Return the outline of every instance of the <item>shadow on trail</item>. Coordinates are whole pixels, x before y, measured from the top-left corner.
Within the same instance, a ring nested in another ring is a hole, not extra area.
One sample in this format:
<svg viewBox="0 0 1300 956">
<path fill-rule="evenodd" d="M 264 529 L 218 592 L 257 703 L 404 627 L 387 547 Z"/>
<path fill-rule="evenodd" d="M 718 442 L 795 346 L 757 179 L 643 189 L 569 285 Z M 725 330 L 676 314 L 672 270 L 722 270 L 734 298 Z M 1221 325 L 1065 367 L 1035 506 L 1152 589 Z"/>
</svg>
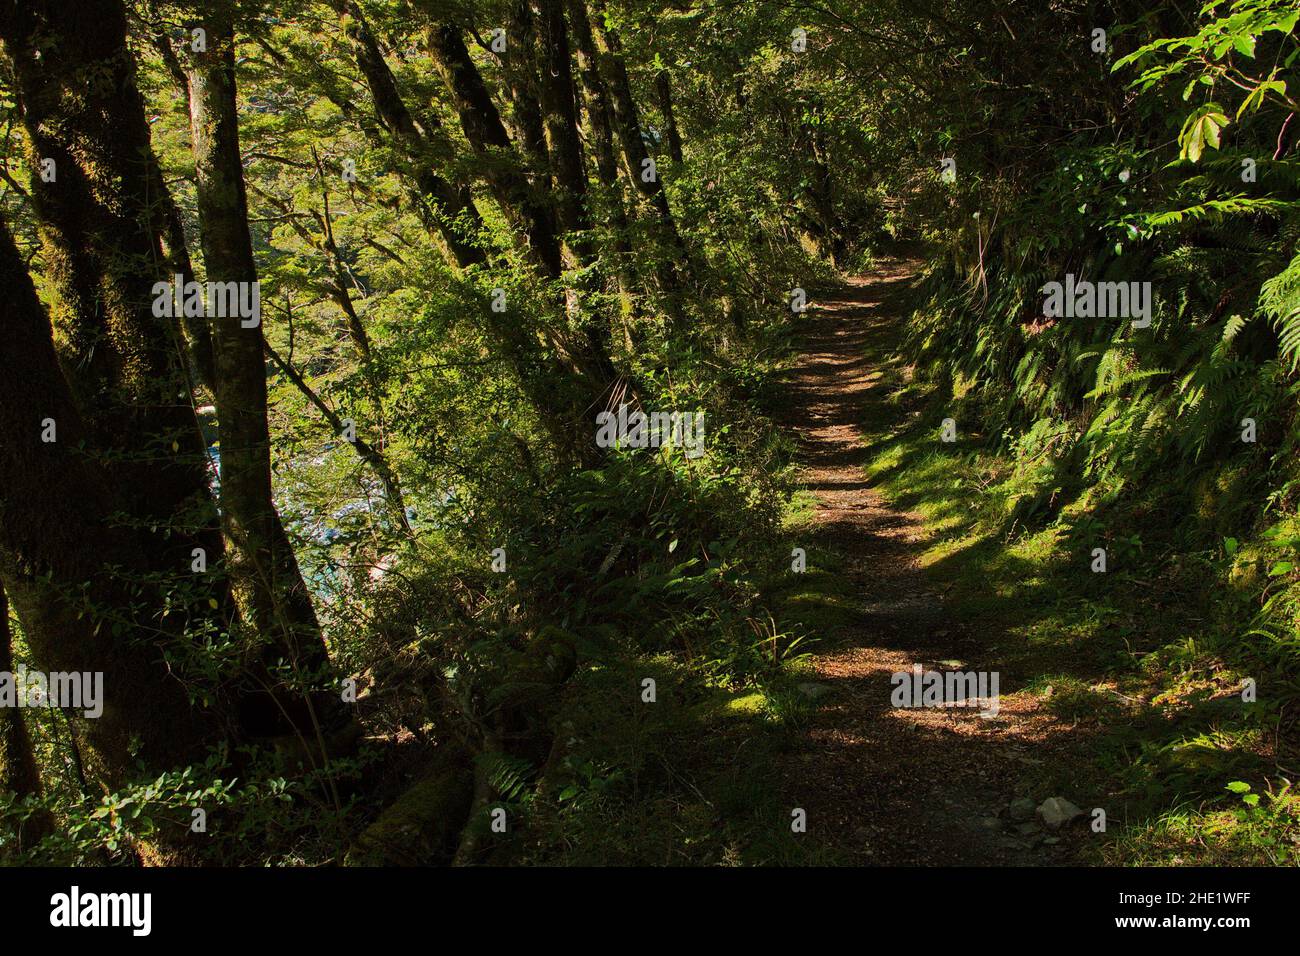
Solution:
<svg viewBox="0 0 1300 956">
<path fill-rule="evenodd" d="M 1091 729 L 1066 726 L 1041 707 L 1037 695 L 1020 692 L 1024 675 L 1007 671 L 996 631 L 950 619 L 937 580 L 918 565 L 927 533 L 906 503 L 887 504 L 864 476 L 864 468 L 882 449 L 864 442 L 863 433 L 888 434 L 907 425 L 918 412 L 897 401 L 895 391 L 908 372 L 893 352 L 901 320 L 907 315 L 913 273 L 908 263 L 883 262 L 876 277 L 854 280 L 815 307 L 804 341 L 804 358 L 792 372 L 785 424 L 797 431 L 805 486 L 815 494 L 818 507 L 810 530 L 809 555 L 831 553 L 841 564 L 835 575 L 851 594 L 852 620 L 821 637 L 811 664 L 826 692 L 808 725 L 805 745 L 792 755 L 784 774 L 790 799 L 808 811 L 809 835 L 832 846 L 848 862 L 900 865 L 989 864 L 1049 865 L 1064 861 L 1087 830 L 1078 826 L 1054 834 L 1032 820 L 1012 819 L 1007 807 L 1017 796 L 1045 800 L 1059 749 L 1085 746 Z M 892 674 L 909 671 L 914 663 L 933 670 L 999 671 L 1000 708 L 995 717 L 982 718 L 975 708 L 898 708 L 891 705 Z M 1075 781 L 1070 799 L 1083 800 L 1082 782 Z"/>
</svg>

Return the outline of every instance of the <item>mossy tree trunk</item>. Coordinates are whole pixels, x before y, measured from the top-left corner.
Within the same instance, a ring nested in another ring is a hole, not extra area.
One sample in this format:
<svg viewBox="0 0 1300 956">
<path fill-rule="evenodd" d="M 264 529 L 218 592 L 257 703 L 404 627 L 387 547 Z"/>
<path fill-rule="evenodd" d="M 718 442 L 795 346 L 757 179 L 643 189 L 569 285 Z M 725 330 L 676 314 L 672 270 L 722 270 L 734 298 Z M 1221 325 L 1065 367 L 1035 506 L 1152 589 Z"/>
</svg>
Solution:
<svg viewBox="0 0 1300 956">
<path fill-rule="evenodd" d="M 434 212 L 426 225 L 452 267 L 461 270 L 488 266 L 487 254 L 476 241 L 486 227 L 466 187 L 454 185 L 439 174 L 433 159 L 442 144 L 443 129 L 432 112 L 417 118 L 406 101 L 362 10 L 351 0 L 332 0 L 335 9 L 348 17 L 347 32 L 359 70 L 369 91 L 379 120 L 388 131 L 406 164 L 403 174 L 411 178 Z M 575 386 L 571 369 L 560 362 L 557 356 L 548 356 L 514 305 L 499 313 L 484 305 L 483 316 L 492 340 L 518 376 L 523 390 L 541 419 L 556 448 L 566 453 L 574 450 L 573 408 L 586 390 Z"/>
<path fill-rule="evenodd" d="M 0 790 L 16 794 L 20 798 L 39 795 L 41 791 L 40 779 L 25 721 L 24 712 L 16 707 L 0 707 Z M 0 582 L 0 674 L 12 674 L 15 669 L 12 649 L 8 602 L 3 587 Z M 26 821 L 18 834 L 20 849 L 28 849 L 48 832 L 51 822 L 47 813 L 38 813 Z"/>
<path fill-rule="evenodd" d="M 87 776 L 114 788 L 129 781 L 137 760 L 154 771 L 188 763 L 201 756 L 217 725 L 211 716 L 192 704 L 175 662 L 185 649 L 184 619 L 162 613 L 164 576 L 146 557 L 154 544 L 146 531 L 105 518 L 122 511 L 117 479 L 101 466 L 90 449 L 89 435 L 57 359 L 50 324 L 7 228 L 0 222 L 0 284 L 8 298 L 6 332 L 0 339 L 0 362 L 7 371 L 0 381 L 0 579 L 17 613 L 36 664 L 46 671 L 103 672 L 104 707 L 98 719 L 68 714 L 77 736 L 85 742 Z"/>
<path fill-rule="evenodd" d="M 524 241 L 523 253 L 544 279 L 560 280 L 565 268 L 557 216 L 552 204 L 533 190 L 488 90 L 465 45 L 460 27 L 449 21 L 435 19 L 429 30 L 431 52 L 449 90 L 465 135 L 476 155 L 483 160 L 484 176 L 505 213 Z M 584 464 L 595 466 L 603 459 L 591 436 L 595 413 L 610 404 L 619 377 L 600 337 L 584 330 L 577 337 L 550 332 L 551 341 L 577 381 L 560 384 L 566 407 L 564 415 L 572 436 L 568 445 Z"/>
<path fill-rule="evenodd" d="M 586 123 L 596 177 L 605 194 L 605 205 L 614 236 L 614 252 L 619 286 L 624 298 L 624 310 L 630 313 L 636 311 L 632 298 L 637 288 L 636 272 L 633 266 L 628 217 L 618 170 L 618 163 L 608 91 L 599 71 L 595 42 L 582 0 L 567 0 L 566 4 L 576 63 L 583 87 Z"/>
<path fill-rule="evenodd" d="M 221 513 L 226 542 L 226 569 L 243 625 L 250 665 L 266 686 L 243 699 L 244 728 L 257 736 L 274 736 L 295 731 L 311 737 L 315 732 L 306 689 L 322 680 L 328 671 L 328 657 L 310 595 L 273 500 L 267 408 L 266 363 L 260 317 L 213 317 L 214 389 L 219 421 Z M 247 200 L 239 149 L 235 75 L 233 12 L 230 3 L 215 3 L 195 28 L 206 31 L 205 50 L 191 52 L 187 69 L 192 141 L 206 280 L 251 286 L 259 282 L 248 222 Z M 285 663 L 289 674 L 271 677 Z"/>
<path fill-rule="evenodd" d="M 642 134 L 639 112 L 634 99 L 619 36 L 603 22 L 603 4 L 598 1 L 593 5 L 595 19 L 588 16 L 582 0 L 571 0 L 570 11 L 575 20 L 582 18 L 592 35 L 598 67 L 609 95 L 614 121 L 622 151 L 627 176 L 653 212 L 664 254 L 656 263 L 656 274 L 662 289 L 672 297 L 682 292 L 689 267 L 686 248 L 679 234 L 658 170 L 654 167 Z"/>
<path fill-rule="evenodd" d="M 26 132 L 34 175 L 32 194 L 42 236 L 45 271 L 56 297 L 53 316 L 56 343 L 91 438 L 109 457 L 104 466 L 118 480 L 129 519 L 155 531 L 154 542 L 164 566 L 187 571 L 193 546 L 204 546 L 211 559 L 220 554 L 221 542 L 207 480 L 207 456 L 193 410 L 184 345 L 176 319 L 154 315 L 155 282 L 170 280 L 174 261 L 164 252 L 159 230 L 168 203 L 152 152 L 142 97 L 136 85 L 134 57 L 126 42 L 126 18 L 121 0 L 84 0 L 76 5 L 50 0 L 0 6 L 0 33 L 11 68 L 16 98 Z"/>
<path fill-rule="evenodd" d="M 596 253 L 592 240 L 593 230 L 578 121 L 577 98 L 572 75 L 573 63 L 562 0 L 535 0 L 540 54 L 539 70 L 541 97 L 545 119 L 556 212 L 572 265 L 595 273 Z M 585 349 L 598 364 L 594 373 L 607 381 L 614 381 L 618 374 L 609 356 L 611 323 L 598 313 L 589 313 L 578 304 L 577 326 L 585 340 Z"/>
<path fill-rule="evenodd" d="M 533 176 L 534 187 L 543 194 L 552 187 L 551 159 L 547 146 L 547 131 L 543 116 L 543 105 L 538 63 L 538 28 L 528 0 L 511 0 L 506 30 L 506 46 L 501 58 L 509 90 L 511 122 Z"/>
<path fill-rule="evenodd" d="M 407 174 L 415 181 L 418 191 L 431 208 L 432 230 L 438 243 L 456 267 L 465 268 L 485 263 L 487 254 L 472 240 L 485 226 L 468 189 L 453 183 L 440 174 L 432 159 L 436 149 L 435 135 L 439 129 L 436 118 L 430 115 L 425 123 L 418 122 L 406 102 L 368 21 L 355 0 L 330 0 L 338 14 L 348 17 L 346 31 L 358 69 L 370 93 L 376 115 L 392 137 L 408 164 Z"/>
<path fill-rule="evenodd" d="M 656 73 L 655 81 L 656 93 L 668 143 L 670 156 L 676 164 L 684 163 L 683 145 L 673 105 L 672 86 L 670 73 L 664 68 Z"/>
<path fill-rule="evenodd" d="M 435 62 L 450 92 L 465 135 L 476 156 L 481 159 L 485 178 L 503 210 L 525 240 L 524 254 L 548 278 L 558 278 L 564 268 L 554 212 L 544 198 L 532 188 L 490 93 L 467 49 L 459 26 L 449 21 L 436 21 L 430 29 L 429 46 Z"/>
</svg>

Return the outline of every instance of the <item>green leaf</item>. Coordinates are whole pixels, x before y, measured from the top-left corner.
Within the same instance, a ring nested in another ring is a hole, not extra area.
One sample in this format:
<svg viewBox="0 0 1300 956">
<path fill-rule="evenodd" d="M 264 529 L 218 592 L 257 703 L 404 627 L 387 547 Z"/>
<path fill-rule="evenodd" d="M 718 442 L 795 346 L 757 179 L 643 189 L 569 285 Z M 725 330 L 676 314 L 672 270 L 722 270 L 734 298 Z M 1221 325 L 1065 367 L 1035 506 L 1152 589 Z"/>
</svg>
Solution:
<svg viewBox="0 0 1300 956">
<path fill-rule="evenodd" d="M 1198 162 L 1206 146 L 1218 150 L 1220 143 L 1220 131 L 1231 122 L 1216 103 L 1208 103 L 1197 109 L 1186 121 L 1179 137 L 1181 149 L 1180 157 Z"/>
<path fill-rule="evenodd" d="M 1245 112 L 1258 110 L 1264 103 L 1265 94 L 1271 91 L 1275 91 L 1280 95 L 1285 95 L 1286 85 L 1284 81 L 1270 80 L 1260 84 L 1253 89 L 1240 105 L 1237 111 L 1237 117 L 1240 118 Z"/>
<path fill-rule="evenodd" d="M 1251 789 L 1251 785 L 1242 781 L 1234 781 L 1227 784 L 1226 788 L 1234 793 L 1240 794 L 1249 792 Z"/>
</svg>

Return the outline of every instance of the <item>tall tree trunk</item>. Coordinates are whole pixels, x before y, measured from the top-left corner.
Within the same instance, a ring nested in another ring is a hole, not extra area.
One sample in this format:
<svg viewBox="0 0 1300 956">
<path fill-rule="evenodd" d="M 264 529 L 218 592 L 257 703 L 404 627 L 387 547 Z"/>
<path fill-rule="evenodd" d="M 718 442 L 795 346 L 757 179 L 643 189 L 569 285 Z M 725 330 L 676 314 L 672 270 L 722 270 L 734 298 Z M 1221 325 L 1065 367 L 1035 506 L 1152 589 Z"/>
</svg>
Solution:
<svg viewBox="0 0 1300 956">
<path fill-rule="evenodd" d="M 464 43 L 460 28 L 449 22 L 435 21 L 430 30 L 430 47 L 454 101 L 465 134 L 476 154 L 484 160 L 485 175 L 504 211 L 526 240 L 525 254 L 545 279 L 559 279 L 563 271 L 563 256 L 554 210 L 529 188 L 496 107 Z M 588 465 L 598 463 L 602 457 L 594 442 L 586 440 L 583 431 L 594 426 L 594 415 L 610 403 L 619 378 L 600 336 L 587 327 L 577 339 L 551 333 L 552 342 L 578 378 L 579 387 L 566 414 L 575 432 L 570 445 Z"/>
<path fill-rule="evenodd" d="M 625 161 L 626 172 L 634 186 L 651 206 L 658 222 L 661 239 L 666 248 L 667 257 L 658 268 L 660 283 L 670 295 L 680 292 L 684 283 L 684 273 L 690 269 L 685 247 L 678 231 L 659 174 L 650 175 L 651 160 L 642 135 L 639 113 L 633 97 L 619 36 L 603 22 L 603 0 L 595 0 L 593 7 L 597 16 L 586 20 L 592 26 L 599 67 L 610 95 L 612 109 Z M 571 5 L 575 9 L 582 6 L 581 0 L 577 0 Z"/>
<path fill-rule="evenodd" d="M 578 130 L 576 98 L 572 80 L 572 63 L 563 10 L 563 0 L 536 0 L 540 56 L 540 87 L 550 153 L 550 164 L 553 171 L 557 214 L 562 229 L 569 234 L 575 263 L 586 264 L 593 258 L 589 234 L 591 224 L 586 205 L 586 179 Z"/>
<path fill-rule="evenodd" d="M 39 774 L 26 727 L 23 710 L 16 707 L 0 708 L 0 790 L 14 793 L 20 798 L 39 795 L 41 791 Z M 0 674 L 14 674 L 8 604 L 2 583 L 0 583 Z M 48 832 L 52 823 L 47 812 L 37 812 L 20 827 L 19 838 L 20 849 L 28 850 Z"/>
<path fill-rule="evenodd" d="M 160 230 L 171 272 L 183 276 L 185 281 L 193 280 L 194 274 L 179 210 L 165 182 L 159 164 L 154 161 L 151 172 L 155 179 L 154 192 L 159 197 L 158 210 L 161 220 Z M 192 378 L 197 382 L 210 388 L 215 377 L 210 330 L 205 315 L 180 317 L 187 341 Z M 144 0 L 142 9 L 151 44 L 159 54 L 167 71 L 188 101 L 188 81 L 167 35 L 167 29 L 157 7 L 156 0 Z"/>
<path fill-rule="evenodd" d="M 435 241 L 446 251 L 451 267 L 465 269 L 486 263 L 487 257 L 481 246 L 465 238 L 469 235 L 478 236 L 486 227 L 465 186 L 454 186 L 439 175 L 431 157 L 437 152 L 438 120 L 433 114 L 418 119 L 407 105 L 370 26 L 354 0 L 331 0 L 336 10 L 349 17 L 347 31 L 359 69 L 369 88 L 375 111 L 409 164 L 407 174 L 415 180 L 418 190 L 434 208 Z M 555 356 L 547 355 L 514 308 L 501 313 L 490 310 L 485 302 L 482 311 L 492 337 L 514 370 L 557 449 L 573 451 L 574 431 L 572 419 L 571 370 L 560 364 Z"/>
<path fill-rule="evenodd" d="M 655 82 L 660 111 L 664 121 L 670 154 L 675 164 L 680 164 L 684 162 L 682 141 L 676 119 L 673 104 L 670 73 L 666 70 L 660 70 L 656 75 Z"/>
<path fill-rule="evenodd" d="M 349 18 L 346 32 L 352 44 L 355 60 L 370 92 L 376 114 L 395 139 L 411 168 L 411 174 L 425 200 L 432 206 L 434 225 L 439 238 L 456 266 L 463 268 L 486 262 L 486 254 L 470 238 L 484 228 L 483 221 L 467 189 L 453 184 L 439 174 L 431 159 L 434 148 L 430 130 L 417 122 L 406 104 L 369 24 L 355 0 L 331 0 L 335 10 Z"/>
<path fill-rule="evenodd" d="M 512 124 L 516 131 L 516 138 L 534 175 L 535 187 L 543 194 L 551 188 L 551 159 L 547 150 L 546 128 L 543 119 L 543 105 L 539 100 L 537 61 L 538 36 L 529 0 L 511 0 L 506 39 L 506 47 L 502 60 L 510 93 Z"/>
<path fill-rule="evenodd" d="M 486 179 L 506 214 L 526 239 L 525 254 L 547 278 L 558 278 L 564 268 L 554 214 L 548 204 L 532 190 L 490 94 L 466 47 L 459 27 L 448 21 L 435 22 L 430 31 L 430 47 L 436 63 L 450 91 L 466 137 L 475 153 L 483 163 Z"/>
<path fill-rule="evenodd" d="M 588 204 L 586 174 L 580 143 L 576 93 L 573 83 L 571 53 L 562 0 L 533 0 L 536 4 L 540 51 L 540 86 L 551 158 L 557 214 L 573 264 L 585 269 L 594 264 L 595 252 L 592 240 L 592 225 Z M 597 372 L 605 381 L 613 381 L 618 374 L 609 358 L 609 323 L 599 314 L 578 314 L 577 321 L 589 353 L 600 361 Z M 583 313 L 582 305 L 571 294 L 570 313 Z"/>
<path fill-rule="evenodd" d="M 100 466 L 88 444 L 90 439 L 56 356 L 50 325 L 7 228 L 0 222 L 0 285 L 7 295 L 6 332 L 0 339 L 0 365 L 8 371 L 0 379 L 0 458 L 0 578 L 21 622 L 36 664 L 47 671 L 103 672 L 104 713 L 93 720 L 70 714 L 70 720 L 86 744 L 88 775 L 112 788 L 129 782 L 138 759 L 155 772 L 197 760 L 216 727 L 212 719 L 193 705 L 181 677 L 188 644 L 183 613 L 164 615 L 165 570 L 144 556 L 157 553 L 147 532 L 106 519 L 122 510 L 118 482 Z M 47 418 L 54 423 L 53 441 L 43 441 Z"/>
<path fill-rule="evenodd" d="M 799 120 L 794 138 L 795 150 L 804 156 L 810 172 L 807 199 L 809 209 L 805 218 L 808 232 L 820 253 L 830 259 L 832 265 L 839 265 L 845 251 L 845 243 L 838 227 L 834 205 L 834 185 L 825 138 L 820 131 L 820 127 L 804 120 Z M 820 104 L 814 102 L 809 108 L 814 118 L 821 114 Z M 792 112 L 801 113 L 803 108 L 797 103 L 792 103 Z"/>
<path fill-rule="evenodd" d="M 53 179 L 33 176 L 33 196 L 43 243 L 46 272 L 55 295 L 54 320 L 56 340 L 75 395 L 95 443 L 112 456 L 106 467 L 119 482 L 129 519 L 158 530 L 153 539 L 165 566 L 188 569 L 191 548 L 197 544 L 218 556 L 221 544 L 207 479 L 208 458 L 193 410 L 179 328 L 174 319 L 153 314 L 154 283 L 171 278 L 171 263 L 163 252 L 157 226 L 166 217 L 142 99 L 135 82 L 134 56 L 126 44 L 126 19 L 120 0 L 85 0 L 75 6 L 55 0 L 0 4 L 0 36 L 9 59 L 34 171 L 50 159 Z"/>
<path fill-rule="evenodd" d="M 185 282 L 193 280 L 195 276 L 179 210 L 162 176 L 162 172 L 155 159 L 151 164 L 150 176 L 154 178 L 153 193 L 158 197 L 156 206 L 159 217 L 158 229 L 163 241 L 163 249 L 172 275 L 181 275 Z M 205 315 L 187 315 L 181 317 L 193 380 L 211 388 L 215 377 L 213 349 L 209 322 Z"/>
<path fill-rule="evenodd" d="M 251 694 L 244 703 L 245 729 L 259 736 L 314 732 L 301 689 L 314 684 L 328 669 L 328 657 L 310 595 L 273 501 L 263 336 L 260 319 L 251 328 L 239 317 L 214 318 L 212 325 L 220 448 L 220 490 L 222 523 L 227 542 L 227 571 L 235 601 L 247 630 L 250 659 L 265 678 L 281 660 L 289 662 L 299 689 L 273 681 L 269 695 Z M 221 5 L 201 21 L 207 36 L 205 52 L 194 52 L 187 73 L 190 96 L 191 129 L 206 280 L 255 287 L 258 279 L 248 224 L 247 201 L 239 149 L 234 63 L 233 23 L 229 6 Z"/>
<path fill-rule="evenodd" d="M 637 285 L 629 236 L 629 222 L 625 206 L 614 141 L 608 92 L 599 71 L 595 43 L 582 0 L 567 0 L 567 10 L 573 37 L 577 64 L 585 94 L 585 112 L 597 178 L 605 193 L 608 214 L 614 237 L 614 252 L 620 289 L 623 297 L 625 313 L 635 313 L 634 295 Z M 630 329 L 628 338 L 631 345 Z"/>
</svg>

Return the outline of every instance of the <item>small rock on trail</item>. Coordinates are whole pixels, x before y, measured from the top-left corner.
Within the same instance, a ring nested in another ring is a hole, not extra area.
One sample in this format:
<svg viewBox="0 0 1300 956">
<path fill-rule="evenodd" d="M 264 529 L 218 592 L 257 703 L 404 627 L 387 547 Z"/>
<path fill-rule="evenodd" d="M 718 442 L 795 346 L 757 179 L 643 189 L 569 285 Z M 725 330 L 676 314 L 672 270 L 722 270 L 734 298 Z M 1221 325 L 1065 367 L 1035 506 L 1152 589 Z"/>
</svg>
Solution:
<svg viewBox="0 0 1300 956">
<path fill-rule="evenodd" d="M 1060 797 L 1051 797 L 1044 801 L 1038 808 L 1038 814 L 1049 828 L 1056 829 L 1082 815 L 1083 811 L 1067 799 Z"/>
</svg>

